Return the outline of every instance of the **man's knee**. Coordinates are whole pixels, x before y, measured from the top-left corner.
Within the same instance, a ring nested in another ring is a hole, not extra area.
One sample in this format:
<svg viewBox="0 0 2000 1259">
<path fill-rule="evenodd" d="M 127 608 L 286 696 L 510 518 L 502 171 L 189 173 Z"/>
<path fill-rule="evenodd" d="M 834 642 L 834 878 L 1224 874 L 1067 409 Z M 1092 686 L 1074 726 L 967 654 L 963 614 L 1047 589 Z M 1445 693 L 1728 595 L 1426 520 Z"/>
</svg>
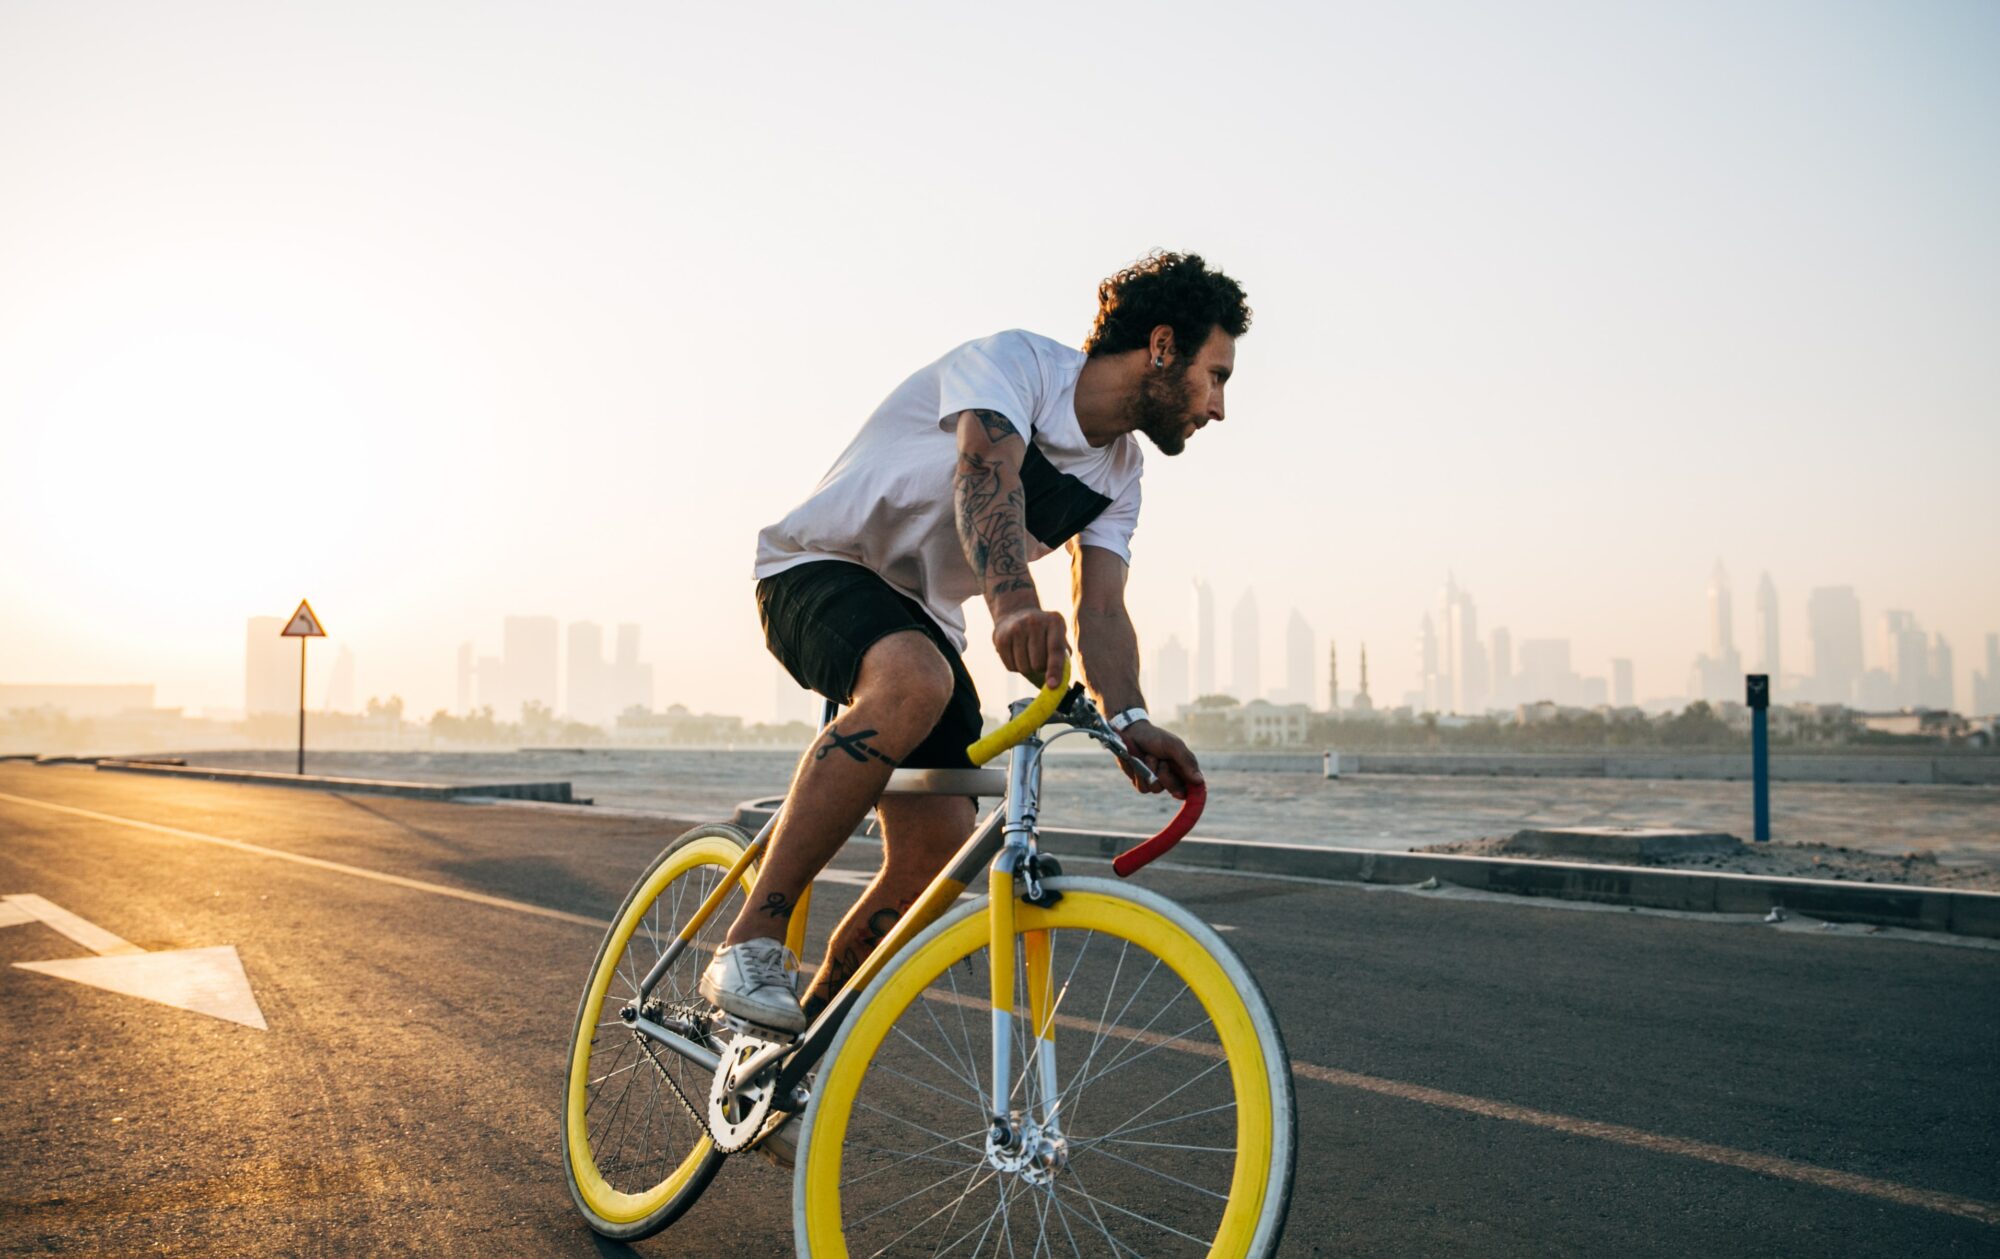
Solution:
<svg viewBox="0 0 2000 1259">
<path fill-rule="evenodd" d="M 855 704 L 866 703 L 902 728 L 905 737 L 921 740 L 944 714 L 955 689 L 955 679 L 947 661 L 928 636 L 915 630 L 888 635 L 871 646 L 863 657 L 856 684 Z"/>
</svg>

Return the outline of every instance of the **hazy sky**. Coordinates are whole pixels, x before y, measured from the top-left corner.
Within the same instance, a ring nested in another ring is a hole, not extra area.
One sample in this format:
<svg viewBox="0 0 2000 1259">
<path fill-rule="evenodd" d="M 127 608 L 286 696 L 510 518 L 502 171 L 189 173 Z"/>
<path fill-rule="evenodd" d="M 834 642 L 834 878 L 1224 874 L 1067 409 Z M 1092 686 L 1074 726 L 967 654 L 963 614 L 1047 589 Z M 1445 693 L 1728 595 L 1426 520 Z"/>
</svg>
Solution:
<svg viewBox="0 0 2000 1259">
<path fill-rule="evenodd" d="M 1804 598 L 1812 585 L 1856 585 L 1872 653 L 1883 609 L 1906 608 L 1953 640 L 1963 682 L 2000 615 L 1993 508 L 2000 439 L 2000 7 L 1990 3 L 1255 5 L 101 4 L 0 2 L 0 682 L 156 682 L 163 705 L 240 707 L 244 619 L 287 615 L 304 595 L 357 658 L 359 695 L 401 693 L 418 714 L 453 703 L 456 645 L 496 654 L 505 613 L 642 624 L 661 702 L 765 716 L 774 696 L 748 578 L 755 532 L 804 495 L 880 397 L 956 342 L 1016 325 L 1080 342 L 1100 278 L 1153 246 L 1199 251 L 1246 284 L 1257 322 L 1240 347 L 1228 422 L 1149 466 L 1130 594 L 1147 648 L 1190 630 L 1190 577 L 1212 582 L 1222 626 L 1246 584 L 1264 609 L 1266 685 L 1276 685 L 1292 605 L 1351 660 L 1365 639 L 1379 697 L 1415 686 L 1415 627 L 1451 567 L 1479 600 L 1483 628 L 1572 638 L 1582 672 L 1633 656 L 1641 696 L 1678 692 L 1705 637 L 1705 581 L 1719 557 L 1735 576 L 1738 644 L 1748 651 L 1756 575 L 1768 568 L 1783 600 L 1788 668 L 1805 667 Z M 1066 597 L 1060 560 L 1041 574 L 1045 603 Z M 999 673 L 975 627 L 974 674 Z"/>
</svg>

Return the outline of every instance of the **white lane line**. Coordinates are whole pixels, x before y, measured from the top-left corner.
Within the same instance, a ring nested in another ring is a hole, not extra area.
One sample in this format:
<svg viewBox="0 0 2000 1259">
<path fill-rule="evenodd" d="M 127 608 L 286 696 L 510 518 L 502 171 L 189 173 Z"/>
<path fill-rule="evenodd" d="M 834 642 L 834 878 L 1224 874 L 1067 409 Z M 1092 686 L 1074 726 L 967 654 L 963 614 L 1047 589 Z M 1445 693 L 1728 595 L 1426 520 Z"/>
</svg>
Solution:
<svg viewBox="0 0 2000 1259">
<path fill-rule="evenodd" d="M 0 927 L 22 925 L 37 921 L 35 917 L 0 897 Z"/>
<path fill-rule="evenodd" d="M 1922 1189 L 1785 1159 L 1623 1126 L 1593 1121 L 1293 1060 L 1294 1074 L 1335 1086 L 1359 1089 L 1414 1102 L 1688 1158 L 2000 1226 L 2000 1205 Z M 605 921 L 237 841 L 2 793 L 2 800 L 215 845 L 467 901 L 601 929 L 609 925 Z M 1167 1037 L 1140 1029 L 1109 1028 L 1110 1033 L 1149 1044 Z M 1219 1058 L 1220 1046 L 1178 1041 L 1175 1047 Z M 964 997 L 967 1003 L 984 1008 L 978 998 Z M 1058 1015 L 1058 1022 L 1069 1023 L 1074 1016 Z"/>
<path fill-rule="evenodd" d="M 145 950 L 35 894 L 14 894 L 0 899 L 100 956 L 118 956 L 142 954 Z"/>
<path fill-rule="evenodd" d="M 8 794 L 0 793 L 1 800 L 167 836 L 216 846 L 465 901 L 604 930 L 609 925 L 607 921 L 527 903 L 298 854 L 231 839 Z"/>
<path fill-rule="evenodd" d="M 1970 1219 L 1988 1225 L 2000 1225 L 1999 1205 L 1719 1145 L 1563 1115 L 1399 1081 L 1293 1060 L 1294 1075 L 1336 1086 L 1358 1089 L 1404 1100 L 1754 1172 L 1787 1180 Z M 1220 1043 L 1190 1040 L 1153 1031 L 1113 1025 L 1100 1027 L 1098 1021 L 1057 1013 L 1056 1024 L 1091 1034 L 1102 1033 L 1152 1046 L 1168 1047 L 1200 1056 L 1224 1058 Z M 926 991 L 926 998 L 983 1010 L 990 1002 L 967 994 Z"/>
</svg>

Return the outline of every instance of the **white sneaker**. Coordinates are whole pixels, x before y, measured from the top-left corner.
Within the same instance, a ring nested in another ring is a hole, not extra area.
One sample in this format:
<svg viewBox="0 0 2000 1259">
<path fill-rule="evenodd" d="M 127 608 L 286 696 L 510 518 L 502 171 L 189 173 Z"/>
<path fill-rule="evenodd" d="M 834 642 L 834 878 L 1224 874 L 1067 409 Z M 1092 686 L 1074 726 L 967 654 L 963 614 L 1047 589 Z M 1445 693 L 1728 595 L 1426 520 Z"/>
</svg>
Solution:
<svg viewBox="0 0 2000 1259">
<path fill-rule="evenodd" d="M 795 990 L 795 968 L 790 965 L 790 952 L 781 940 L 755 939 L 719 949 L 698 984 L 701 996 L 726 1013 L 760 1026 L 793 1033 L 802 1032 L 808 1024 Z"/>
</svg>

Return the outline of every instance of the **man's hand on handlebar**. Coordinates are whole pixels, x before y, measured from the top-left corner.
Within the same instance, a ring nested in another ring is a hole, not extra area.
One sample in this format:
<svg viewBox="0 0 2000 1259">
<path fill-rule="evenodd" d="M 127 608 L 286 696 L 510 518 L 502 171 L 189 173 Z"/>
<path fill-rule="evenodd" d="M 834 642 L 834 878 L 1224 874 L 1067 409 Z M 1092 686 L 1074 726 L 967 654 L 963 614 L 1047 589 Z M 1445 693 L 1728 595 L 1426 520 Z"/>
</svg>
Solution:
<svg viewBox="0 0 2000 1259">
<path fill-rule="evenodd" d="M 1178 800 L 1186 797 L 1188 784 L 1202 782 L 1203 778 L 1195 756 L 1181 739 L 1148 721 L 1140 721 L 1126 728 L 1121 735 L 1130 753 L 1154 772 L 1157 780 L 1150 786 L 1128 769 L 1128 774 L 1137 790 L 1148 793 L 1167 791 Z"/>
<path fill-rule="evenodd" d="M 1021 674 L 1040 687 L 1049 676 L 1060 677 L 1069 653 L 1066 622 L 1060 613 L 1033 608 L 1027 608 L 1004 614 L 996 621 L 993 632 L 993 642 L 1003 664 L 1009 671 Z"/>
</svg>

